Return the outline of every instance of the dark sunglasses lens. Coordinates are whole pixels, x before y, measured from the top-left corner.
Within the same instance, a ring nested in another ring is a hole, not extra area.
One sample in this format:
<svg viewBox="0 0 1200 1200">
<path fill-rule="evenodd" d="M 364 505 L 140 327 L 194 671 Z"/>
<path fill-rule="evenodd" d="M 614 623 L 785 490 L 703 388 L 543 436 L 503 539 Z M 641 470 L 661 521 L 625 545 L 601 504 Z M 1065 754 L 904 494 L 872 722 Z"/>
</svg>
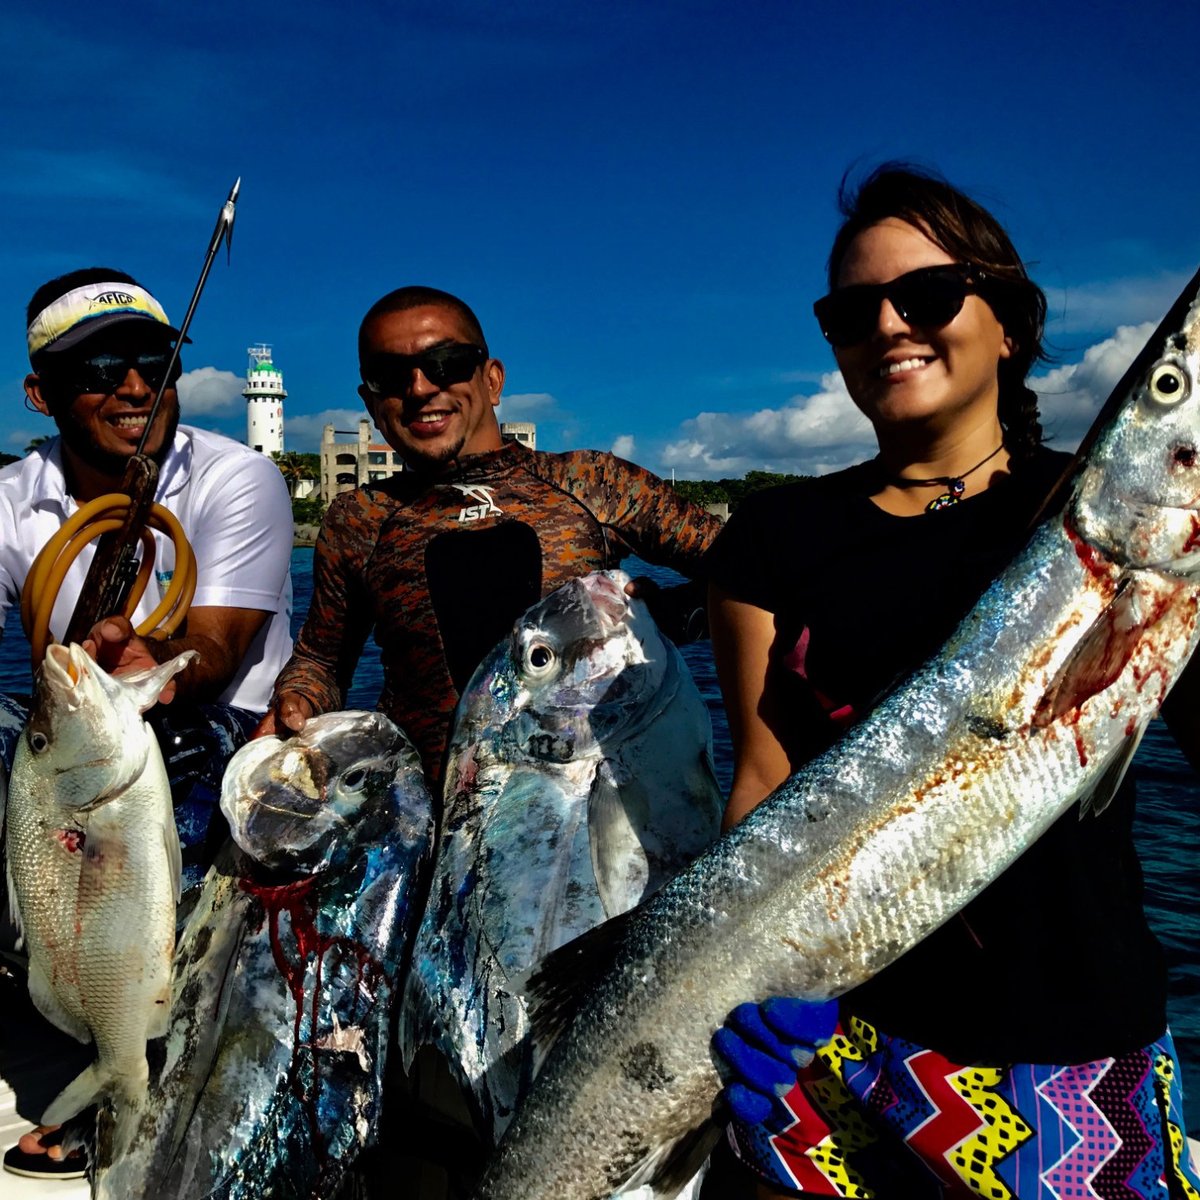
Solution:
<svg viewBox="0 0 1200 1200">
<path fill-rule="evenodd" d="M 898 280 L 889 290 L 889 298 L 904 320 L 914 325 L 934 328 L 944 326 L 954 319 L 962 309 L 969 287 L 967 280 L 960 275 L 931 273 Z"/>
<path fill-rule="evenodd" d="M 870 335 L 878 316 L 882 296 L 878 289 L 872 288 L 850 288 L 833 292 L 815 303 L 814 310 L 823 333 L 829 343 L 835 347 L 851 345 L 864 340 Z"/>
<path fill-rule="evenodd" d="M 81 393 L 110 394 L 124 383 L 130 370 L 135 370 L 149 388 L 156 390 L 162 385 L 170 358 L 170 351 L 155 351 L 129 357 L 113 354 L 101 354 L 79 361 L 73 372 L 76 390 Z M 169 384 L 176 383 L 182 372 L 182 365 L 177 361 L 171 373 Z"/>
<path fill-rule="evenodd" d="M 403 396 L 411 389 L 413 372 L 418 369 L 430 383 L 439 389 L 469 380 L 477 368 L 485 359 L 484 351 L 478 346 L 455 343 L 415 355 L 377 354 L 363 363 L 362 374 L 364 385 L 377 395 Z"/>
<path fill-rule="evenodd" d="M 481 348 L 471 345 L 455 344 L 434 349 L 419 357 L 418 365 L 427 379 L 437 387 L 446 387 L 469 380 L 479 363 L 483 361 Z"/>
<path fill-rule="evenodd" d="M 936 328 L 946 325 L 960 312 L 972 285 L 958 267 L 918 269 L 884 285 L 857 285 L 833 292 L 814 303 L 814 310 L 825 338 L 835 347 L 854 345 L 867 339 L 875 327 L 883 300 L 888 299 L 903 320 L 917 326 Z"/>
</svg>

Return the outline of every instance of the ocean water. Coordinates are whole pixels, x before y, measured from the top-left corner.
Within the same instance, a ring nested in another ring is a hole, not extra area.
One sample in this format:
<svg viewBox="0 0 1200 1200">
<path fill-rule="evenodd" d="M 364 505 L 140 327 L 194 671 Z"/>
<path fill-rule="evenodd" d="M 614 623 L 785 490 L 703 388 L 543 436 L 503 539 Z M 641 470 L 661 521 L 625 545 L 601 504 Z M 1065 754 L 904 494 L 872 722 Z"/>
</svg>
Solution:
<svg viewBox="0 0 1200 1200">
<path fill-rule="evenodd" d="M 1163 723 L 1156 721 L 1150 725 L 1135 761 L 1139 787 L 1139 805 L 1134 835 L 1145 874 L 1145 898 L 1148 917 L 1165 950 L 1170 972 L 1169 1021 L 1184 1068 L 1188 1129 L 1200 1136 L 1200 870 L 1200 780 L 1175 746 Z M 731 745 L 708 642 L 683 647 L 683 652 L 712 717 L 716 768 L 722 787 L 728 788 L 732 767 Z M 29 691 L 28 651 L 15 612 L 10 612 L 0 653 L 0 690 L 23 692 Z M 347 707 L 373 708 L 381 689 L 382 675 L 377 648 L 369 639 L 348 696 Z M 312 583 L 312 550 L 298 547 L 292 559 L 295 600 L 293 627 L 297 632 L 310 603 Z M 634 574 L 647 574 L 671 583 L 671 573 L 631 560 L 625 566 Z"/>
</svg>

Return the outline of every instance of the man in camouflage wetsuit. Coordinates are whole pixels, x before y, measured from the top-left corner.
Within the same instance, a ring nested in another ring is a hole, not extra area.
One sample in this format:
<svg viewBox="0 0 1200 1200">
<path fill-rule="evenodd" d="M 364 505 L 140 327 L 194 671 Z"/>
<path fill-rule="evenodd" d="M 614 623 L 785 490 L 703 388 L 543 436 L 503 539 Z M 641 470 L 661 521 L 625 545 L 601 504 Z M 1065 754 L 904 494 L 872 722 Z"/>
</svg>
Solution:
<svg viewBox="0 0 1200 1200">
<path fill-rule="evenodd" d="M 719 526 L 717 519 L 682 500 L 662 480 L 610 454 L 590 451 L 545 453 L 502 441 L 496 413 L 504 380 L 503 363 L 490 357 L 480 324 L 467 304 L 434 288 L 410 287 L 387 294 L 370 309 L 360 327 L 361 396 L 377 427 L 407 465 L 404 473 L 339 496 L 327 512 L 315 553 L 313 599 L 293 656 L 277 679 L 272 709 L 260 730 L 299 730 L 310 715 L 342 708 L 347 685 L 372 624 L 383 655 L 384 687 L 379 707 L 414 739 L 431 780 L 438 781 L 456 702 L 476 666 L 529 606 L 573 577 L 617 565 L 630 551 L 693 577 Z M 378 1147 L 360 1163 L 357 1195 L 387 1195 L 398 1200 L 435 1200 L 468 1194 L 487 1149 L 475 1132 L 461 1095 L 437 1053 L 425 1047 L 405 1079 L 390 1071 Z"/>
<path fill-rule="evenodd" d="M 337 497 L 326 515 L 315 553 L 313 602 L 291 659 L 280 674 L 264 731 L 299 730 L 308 716 L 342 708 L 345 690 L 372 625 L 381 648 L 385 683 L 379 707 L 413 738 L 431 778 L 438 780 L 454 708 L 475 667 L 529 606 L 573 577 L 615 566 L 630 552 L 693 577 L 720 523 L 655 476 L 611 454 L 593 451 L 546 453 L 502 441 L 496 411 L 504 381 L 504 365 L 490 356 L 478 319 L 462 300 L 432 288 L 409 287 L 387 294 L 370 309 L 359 328 L 360 395 L 384 439 L 405 459 L 406 472 Z"/>
</svg>

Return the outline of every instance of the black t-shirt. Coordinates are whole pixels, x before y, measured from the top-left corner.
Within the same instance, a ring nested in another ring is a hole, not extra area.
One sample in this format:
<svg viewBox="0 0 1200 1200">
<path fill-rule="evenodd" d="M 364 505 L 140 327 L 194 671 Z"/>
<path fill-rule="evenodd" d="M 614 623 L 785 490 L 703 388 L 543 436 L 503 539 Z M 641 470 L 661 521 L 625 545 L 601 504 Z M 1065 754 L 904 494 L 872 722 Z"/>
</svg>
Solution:
<svg viewBox="0 0 1200 1200">
<path fill-rule="evenodd" d="M 710 578 L 729 594 L 774 613 L 779 632 L 770 667 L 789 714 L 787 751 L 795 768 L 825 748 L 852 722 L 868 713 L 880 696 L 938 649 L 993 579 L 1026 542 L 1031 519 L 1069 459 L 1043 450 L 1031 464 L 978 495 L 932 514 L 895 518 L 870 502 L 872 469 L 869 465 L 756 493 L 742 504 L 709 552 Z M 1149 1043 L 1165 1029 L 1166 978 L 1162 954 L 1143 917 L 1141 871 L 1132 845 L 1133 787 L 1129 782 L 1099 818 L 1071 810 L 958 916 L 846 999 L 846 1009 L 885 1030 L 962 1061 L 1080 1062 L 1122 1053 Z"/>
</svg>

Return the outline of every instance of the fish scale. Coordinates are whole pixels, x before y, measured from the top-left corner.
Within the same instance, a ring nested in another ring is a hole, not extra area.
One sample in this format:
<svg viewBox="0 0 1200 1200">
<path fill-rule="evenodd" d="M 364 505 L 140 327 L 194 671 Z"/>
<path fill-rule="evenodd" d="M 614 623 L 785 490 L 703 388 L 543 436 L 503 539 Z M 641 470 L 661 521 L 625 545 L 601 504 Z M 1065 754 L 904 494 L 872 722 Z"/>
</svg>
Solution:
<svg viewBox="0 0 1200 1200">
<path fill-rule="evenodd" d="M 566 1025 L 486 1171 L 476 1195 L 481 1200 L 592 1200 L 647 1183 L 668 1197 L 705 1146 L 720 1082 L 708 1043 L 735 1005 L 781 994 L 822 1001 L 862 984 L 961 909 L 1075 803 L 1099 811 L 1195 645 L 1200 601 L 1200 307 L 1198 274 L 1120 383 L 1082 447 L 1070 485 L 1058 494 L 1028 546 L 988 590 L 940 652 L 823 755 L 796 773 L 708 852 L 625 920 L 554 954 L 533 982 L 532 1024 L 544 1036 Z"/>
</svg>

